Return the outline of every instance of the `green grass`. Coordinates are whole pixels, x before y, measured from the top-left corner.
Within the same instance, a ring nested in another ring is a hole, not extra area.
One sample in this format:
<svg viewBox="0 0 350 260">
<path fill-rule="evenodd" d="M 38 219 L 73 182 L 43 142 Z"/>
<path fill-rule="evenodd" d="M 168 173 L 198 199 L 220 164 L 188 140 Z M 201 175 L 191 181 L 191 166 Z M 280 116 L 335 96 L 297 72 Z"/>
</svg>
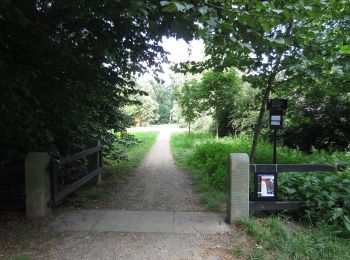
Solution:
<svg viewBox="0 0 350 260">
<path fill-rule="evenodd" d="M 88 208 L 95 202 L 108 195 L 110 189 L 119 182 L 123 180 L 140 165 L 155 142 L 159 132 L 133 132 L 129 134 L 134 136 L 140 143 L 130 147 L 126 147 L 116 144 L 116 149 L 125 152 L 128 160 L 118 161 L 109 160 L 104 166 L 104 172 L 102 176 L 102 185 L 98 186 L 95 184 L 95 180 L 90 181 L 90 183 L 82 187 L 69 197 L 63 202 L 65 206 L 80 208 Z"/>
<path fill-rule="evenodd" d="M 334 235 L 330 227 L 324 223 L 320 223 L 315 227 L 303 226 L 295 223 L 291 220 L 282 216 L 272 216 L 265 218 L 251 218 L 240 222 L 237 227 L 238 232 L 234 235 L 232 254 L 237 257 L 241 257 L 247 259 L 350 259 L 350 244 L 348 239 L 340 238 Z M 243 233 L 248 236 L 248 240 L 244 241 L 238 239 L 236 234 Z"/>
<path fill-rule="evenodd" d="M 189 158 L 193 158 L 194 147 L 204 142 L 213 138 L 212 135 L 206 132 L 193 132 L 189 135 L 186 133 L 173 133 L 171 136 L 171 147 L 176 163 L 187 170 L 191 175 L 193 183 L 202 203 L 209 209 L 213 211 L 220 211 L 226 201 L 227 196 L 226 192 L 217 189 L 205 181 L 205 177 L 203 173 L 198 169 L 190 162 Z"/>
<path fill-rule="evenodd" d="M 199 194 L 203 202 L 211 209 L 219 209 L 221 204 L 225 202 L 228 184 L 227 163 L 227 158 L 229 153 L 249 153 L 251 144 L 251 140 L 248 136 L 243 136 L 224 138 L 217 140 L 212 136 L 207 133 L 199 132 L 189 135 L 186 133 L 177 133 L 172 135 L 171 140 L 171 144 L 176 161 L 182 166 L 188 168 L 192 175 Z M 309 213 L 313 218 L 321 215 L 330 220 L 346 227 L 350 227 L 350 222 L 348 218 L 350 205 L 350 191 L 349 187 L 350 179 L 350 170 L 344 172 L 332 173 L 283 173 L 279 174 L 279 190 L 278 195 L 280 200 L 298 200 L 305 201 L 308 207 Z M 278 151 L 279 163 L 323 163 L 350 162 L 350 153 L 337 153 L 329 154 L 323 151 L 316 151 L 311 154 L 305 154 L 297 150 L 279 146 Z M 258 144 L 256 160 L 257 163 L 269 163 L 271 159 L 272 144 L 262 141 Z"/>
<path fill-rule="evenodd" d="M 5 260 L 31 260 L 32 258 L 26 255 L 20 254 L 16 255 L 13 255 L 5 258 Z"/>
<path fill-rule="evenodd" d="M 143 161 L 146 155 L 154 144 L 159 133 L 157 132 L 132 132 L 128 134 L 130 134 L 137 138 L 140 142 L 139 144 L 131 148 L 121 147 L 126 153 L 128 160 L 119 162 L 110 162 L 109 170 L 115 170 L 120 175 L 124 176 L 128 174 L 137 168 Z"/>
<path fill-rule="evenodd" d="M 350 249 L 349 245 L 350 223 L 349 219 L 350 197 L 350 170 L 336 173 L 279 173 L 279 199 L 286 200 L 300 200 L 306 202 L 307 211 L 288 216 L 288 218 L 295 217 L 293 222 L 275 215 L 265 218 L 250 219 L 242 222 L 238 228 L 243 236 L 237 236 L 238 232 L 233 232 L 235 242 L 231 253 L 237 257 L 253 259 L 349 259 Z M 210 134 L 203 132 L 196 132 L 190 135 L 186 133 L 174 133 L 171 138 L 171 145 L 176 162 L 191 173 L 195 187 L 203 203 L 211 210 L 220 210 L 227 200 L 227 158 L 229 153 L 250 153 L 251 139 L 246 136 L 233 137 L 216 140 Z M 330 154 L 324 151 L 315 151 L 311 154 L 305 154 L 297 150 L 278 146 L 278 162 L 295 164 L 302 163 L 323 163 L 350 162 L 350 153 L 336 153 Z M 272 159 L 272 145 L 263 141 L 258 144 L 256 163 L 270 163 Z M 292 231 L 287 223 L 294 223 Z M 241 241 L 243 237 L 248 234 L 248 239 Z M 313 226 L 308 228 L 305 223 Z"/>
</svg>

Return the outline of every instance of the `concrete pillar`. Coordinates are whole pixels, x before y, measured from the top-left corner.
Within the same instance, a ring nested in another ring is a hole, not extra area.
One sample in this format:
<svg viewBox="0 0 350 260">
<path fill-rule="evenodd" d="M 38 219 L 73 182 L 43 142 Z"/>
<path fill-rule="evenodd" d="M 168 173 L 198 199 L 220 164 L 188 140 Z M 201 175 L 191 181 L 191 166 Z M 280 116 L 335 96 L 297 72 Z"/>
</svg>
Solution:
<svg viewBox="0 0 350 260">
<path fill-rule="evenodd" d="M 98 152 L 96 153 L 95 153 L 86 157 L 87 159 L 87 168 L 88 172 L 90 172 L 94 170 L 99 168 L 99 173 L 97 176 L 97 185 L 101 185 L 102 180 L 101 179 L 101 170 L 100 166 L 102 162 L 100 161 L 101 157 L 99 152 Z M 90 147 L 102 146 L 101 145 L 100 141 L 92 141 L 89 143 Z"/>
<path fill-rule="evenodd" d="M 238 220 L 244 219 L 249 217 L 249 158 L 247 154 L 238 153 L 229 154 L 228 163 L 229 185 L 229 195 L 227 211 L 228 221 L 230 224 L 234 224 Z"/>
<path fill-rule="evenodd" d="M 51 213 L 51 209 L 48 205 L 51 199 L 51 187 L 50 170 L 49 168 L 51 159 L 48 153 L 40 152 L 34 152 L 27 154 L 25 160 L 25 179 L 26 201 L 26 214 L 28 218 L 42 218 L 47 216 Z"/>
</svg>

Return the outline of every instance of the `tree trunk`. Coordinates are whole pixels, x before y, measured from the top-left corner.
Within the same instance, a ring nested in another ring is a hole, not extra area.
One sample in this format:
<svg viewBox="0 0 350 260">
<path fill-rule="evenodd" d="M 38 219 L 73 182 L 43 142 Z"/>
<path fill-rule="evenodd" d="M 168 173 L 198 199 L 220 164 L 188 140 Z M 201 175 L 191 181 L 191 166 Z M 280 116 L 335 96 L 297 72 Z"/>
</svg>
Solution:
<svg viewBox="0 0 350 260">
<path fill-rule="evenodd" d="M 219 137 L 219 122 L 217 118 L 216 120 L 216 139 L 220 138 Z"/>
<path fill-rule="evenodd" d="M 281 63 L 281 59 L 286 50 L 286 46 L 283 51 L 277 56 L 276 62 L 269 76 L 268 80 L 267 87 L 265 90 L 258 117 L 257 122 L 254 127 L 254 132 L 252 146 L 250 156 L 250 162 L 253 163 L 255 162 L 256 150 L 258 141 L 262 126 L 263 121 L 264 113 L 266 109 L 266 105 L 272 91 L 276 75 L 277 75 L 280 63 Z M 285 38 L 290 36 L 292 32 L 292 22 L 290 22 L 288 26 L 285 34 Z"/>
<path fill-rule="evenodd" d="M 269 99 L 272 88 L 275 75 L 272 73 L 269 77 L 267 88 L 265 90 L 262 101 L 257 121 L 254 127 L 254 132 L 252 146 L 250 156 L 250 162 L 254 164 L 255 158 L 257 145 L 262 126 L 263 122 L 264 113 L 266 109 L 266 105 L 268 100 Z"/>
<path fill-rule="evenodd" d="M 190 136 L 191 130 L 191 123 L 188 124 L 188 130 Z"/>
</svg>

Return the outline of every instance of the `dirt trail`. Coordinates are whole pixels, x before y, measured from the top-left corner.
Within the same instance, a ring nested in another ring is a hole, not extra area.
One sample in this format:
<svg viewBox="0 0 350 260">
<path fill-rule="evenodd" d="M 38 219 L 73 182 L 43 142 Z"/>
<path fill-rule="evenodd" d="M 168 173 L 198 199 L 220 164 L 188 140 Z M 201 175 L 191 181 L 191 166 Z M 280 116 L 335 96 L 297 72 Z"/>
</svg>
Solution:
<svg viewBox="0 0 350 260">
<path fill-rule="evenodd" d="M 101 206 L 105 210 L 93 211 L 73 211 L 59 214 L 52 223 L 58 227 L 56 237 L 40 245 L 34 245 L 27 253 L 36 259 L 153 259 L 232 259 L 228 252 L 231 242 L 230 230 L 219 215 L 213 217 L 213 213 L 205 213 L 200 205 L 196 196 L 192 191 L 190 180 L 186 173 L 176 167 L 170 149 L 170 129 L 166 126 L 159 128 L 160 132 L 158 139 L 143 163 L 122 187 L 116 187 L 114 194 Z M 206 232 L 207 228 L 197 228 L 202 226 L 208 227 L 218 225 L 222 231 Z M 125 232 L 129 224 L 132 228 Z M 177 218 L 178 214 L 183 217 Z"/>
<path fill-rule="evenodd" d="M 170 135 L 172 131 L 176 131 L 178 129 L 164 126 L 155 129 L 160 131 L 157 141 L 150 151 L 141 165 L 129 179 L 126 185 L 120 186 L 116 188 L 112 196 L 104 203 L 103 208 L 114 209 L 139 210 L 177 211 L 202 211 L 203 209 L 200 205 L 196 194 L 192 191 L 191 182 L 188 175 L 176 166 L 170 150 Z"/>
</svg>

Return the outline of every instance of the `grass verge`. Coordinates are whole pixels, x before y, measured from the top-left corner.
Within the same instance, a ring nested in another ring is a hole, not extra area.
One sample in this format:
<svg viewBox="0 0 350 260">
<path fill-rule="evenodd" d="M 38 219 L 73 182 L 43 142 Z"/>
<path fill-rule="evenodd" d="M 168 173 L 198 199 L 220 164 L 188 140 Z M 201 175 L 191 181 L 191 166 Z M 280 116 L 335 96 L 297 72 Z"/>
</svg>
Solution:
<svg viewBox="0 0 350 260">
<path fill-rule="evenodd" d="M 193 183 L 201 201 L 203 205 L 207 207 L 210 211 L 219 211 L 223 209 L 226 205 L 225 204 L 227 196 L 226 192 L 217 189 L 211 185 L 206 180 L 205 174 L 198 169 L 194 167 L 189 158 L 192 158 L 195 146 L 213 138 L 212 135 L 206 132 L 194 132 L 189 135 L 186 133 L 173 133 L 171 136 L 171 147 L 176 163 L 181 167 L 187 170 L 191 175 Z"/>
<path fill-rule="evenodd" d="M 350 247 L 349 240 L 335 236 L 330 226 L 324 223 L 320 223 L 316 226 L 311 227 L 297 224 L 284 216 L 271 216 L 264 218 L 252 218 L 242 221 L 235 227 L 236 231 L 233 235 L 233 241 L 232 253 L 235 257 L 247 259 L 350 259 Z M 242 237 L 247 237 L 247 239 L 242 239 Z"/>
</svg>

